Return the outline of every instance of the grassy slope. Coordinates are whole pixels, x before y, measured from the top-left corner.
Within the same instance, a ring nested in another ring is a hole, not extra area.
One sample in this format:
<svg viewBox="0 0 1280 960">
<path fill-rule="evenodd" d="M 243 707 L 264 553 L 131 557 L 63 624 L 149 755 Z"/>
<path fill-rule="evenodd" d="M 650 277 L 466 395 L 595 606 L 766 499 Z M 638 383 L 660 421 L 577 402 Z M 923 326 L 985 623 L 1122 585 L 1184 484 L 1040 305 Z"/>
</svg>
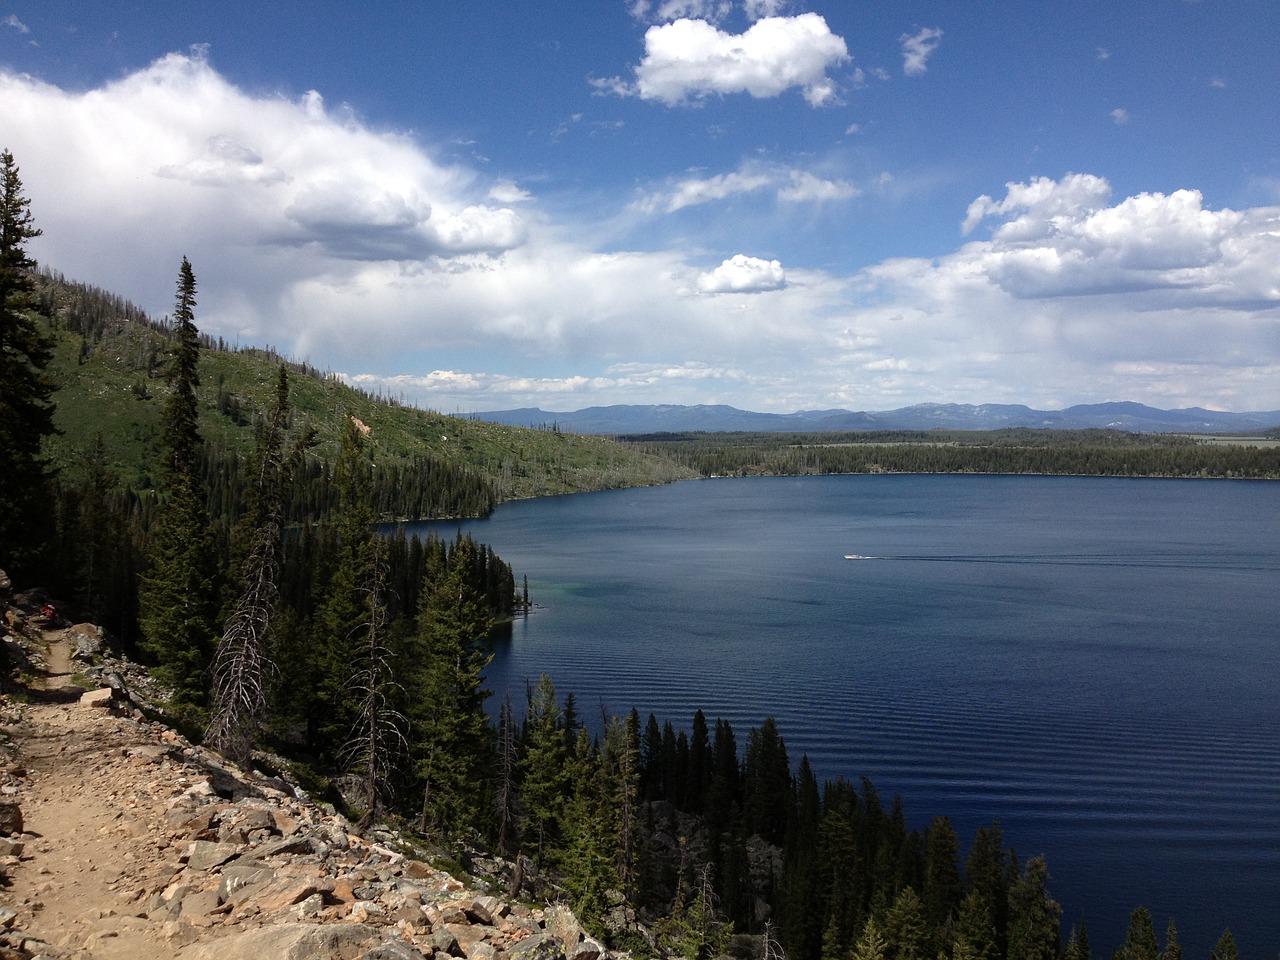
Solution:
<svg viewBox="0 0 1280 960">
<path fill-rule="evenodd" d="M 291 367 L 290 386 L 295 416 L 309 422 L 319 432 L 318 456 L 331 458 L 336 451 L 342 418 L 349 412 L 370 427 L 375 457 L 383 462 L 427 455 L 467 465 L 491 480 L 500 500 L 660 483 L 694 476 L 692 471 L 602 438 L 576 436 L 502 426 L 387 403 L 350 388 L 332 378 Z M 146 325 L 121 321 L 98 343 L 88 347 L 80 335 L 58 329 L 56 358 L 50 372 L 58 386 L 56 422 L 62 434 L 49 442 L 47 449 L 55 465 L 75 479 L 96 434 L 102 435 L 109 462 L 123 480 L 141 490 L 151 487 L 150 467 L 158 448 L 160 420 L 167 389 L 162 373 L 166 355 L 163 335 Z M 262 351 L 220 351 L 206 348 L 201 355 L 201 431 L 209 444 L 245 454 L 253 447 L 253 416 L 269 404 L 281 360 Z"/>
</svg>

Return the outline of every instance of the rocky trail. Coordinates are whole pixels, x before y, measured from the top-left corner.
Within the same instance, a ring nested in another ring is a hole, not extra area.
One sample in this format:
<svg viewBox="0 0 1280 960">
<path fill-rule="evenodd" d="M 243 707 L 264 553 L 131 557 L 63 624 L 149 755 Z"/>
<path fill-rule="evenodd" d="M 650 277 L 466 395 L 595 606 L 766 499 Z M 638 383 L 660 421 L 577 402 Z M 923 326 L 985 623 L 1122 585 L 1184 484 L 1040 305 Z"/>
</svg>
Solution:
<svg viewBox="0 0 1280 960">
<path fill-rule="evenodd" d="M 85 693 L 77 651 L 88 625 L 48 630 L 16 616 L 10 606 L 2 640 L 28 662 L 29 703 L 6 697 L 0 709 L 0 868 L 9 880 L 0 890 L 0 958 L 95 960 L 290 958 L 362 960 L 597 960 L 602 951 L 564 906 L 534 908 L 495 897 L 395 848 L 394 841 L 362 838 L 345 819 L 316 807 L 281 779 L 243 774 L 213 752 L 191 744 L 166 727 L 146 720 L 120 692 L 109 687 Z"/>
</svg>

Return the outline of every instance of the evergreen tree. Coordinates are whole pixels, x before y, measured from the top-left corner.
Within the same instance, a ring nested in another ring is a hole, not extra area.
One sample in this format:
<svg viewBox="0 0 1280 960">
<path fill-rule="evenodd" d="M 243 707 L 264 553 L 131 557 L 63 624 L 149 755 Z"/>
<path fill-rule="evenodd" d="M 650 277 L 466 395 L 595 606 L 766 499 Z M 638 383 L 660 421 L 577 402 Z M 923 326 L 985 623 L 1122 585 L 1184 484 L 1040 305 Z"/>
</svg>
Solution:
<svg viewBox="0 0 1280 960">
<path fill-rule="evenodd" d="M 492 658 L 487 645 L 493 621 L 486 612 L 485 600 L 473 577 L 478 550 L 472 538 L 458 538 L 441 577 L 434 582 L 424 582 L 417 640 L 413 653 L 417 675 L 413 692 L 413 740 L 417 759 L 416 772 L 423 788 L 421 827 L 446 835 L 477 826 L 483 807 L 481 785 L 487 773 L 490 732 L 483 706 L 490 692 L 482 688 L 484 670 Z"/>
<path fill-rule="evenodd" d="M 1182 960 L 1182 951 L 1178 938 L 1177 927 L 1172 917 L 1167 923 L 1166 934 L 1166 942 L 1163 950 L 1160 955 L 1160 960 Z"/>
<path fill-rule="evenodd" d="M 1073 927 L 1070 932 L 1067 943 L 1064 949 L 1062 960 L 1092 960 L 1085 919 L 1082 916 L 1079 929 Z"/>
<path fill-rule="evenodd" d="M 936 949 L 934 935 L 926 920 L 923 904 L 913 888 L 909 886 L 902 889 L 895 898 L 883 921 L 888 959 L 893 960 L 935 960 Z"/>
<path fill-rule="evenodd" d="M 1119 951 L 1119 960 L 1159 960 L 1159 950 L 1150 913 L 1146 908 L 1139 906 L 1132 911 L 1124 943 Z"/>
<path fill-rule="evenodd" d="M 374 554 L 373 514 L 370 505 L 370 465 L 363 434 L 353 416 L 344 417 L 340 451 L 334 473 L 338 501 L 328 524 L 327 536 L 334 550 L 327 577 L 322 577 L 314 627 L 315 651 L 307 660 L 313 676 L 307 679 L 315 694 L 305 703 L 309 740 L 332 762 L 356 724 L 356 708 L 350 692 L 356 663 L 362 653 L 362 633 L 368 622 L 371 595 L 366 587 L 372 581 Z"/>
<path fill-rule="evenodd" d="M 611 718 L 606 727 L 603 761 L 604 772 L 612 788 L 612 804 L 616 812 L 616 872 L 623 896 L 630 902 L 635 902 L 637 886 L 639 829 L 640 753 L 638 713 L 633 709 L 625 719 L 616 717 Z"/>
<path fill-rule="evenodd" d="M 1046 887 L 1048 871 L 1043 857 L 1035 857 L 1028 861 L 1023 871 L 1010 886 L 1008 912 L 1009 916 L 1007 956 L 1009 960 L 1056 960 L 1059 944 L 1061 906 L 1049 896 Z"/>
<path fill-rule="evenodd" d="M 579 727 L 575 747 L 566 773 L 572 789 L 566 805 L 564 821 L 565 845 L 562 868 L 565 885 L 572 897 L 572 906 L 577 915 L 595 926 L 608 908 L 607 891 L 618 889 L 617 848 L 619 844 L 619 823 L 610 781 L 600 755 L 585 727 Z"/>
<path fill-rule="evenodd" d="M 958 909 L 955 931 L 955 949 L 959 952 L 959 944 L 963 939 L 968 955 L 974 960 L 996 960 L 999 956 L 997 948 L 995 927 L 986 899 L 976 890 L 970 890 L 962 900 Z M 1088 960 L 1087 956 L 1077 960 Z"/>
<path fill-rule="evenodd" d="M 27 254 L 25 244 L 43 233 L 35 225 L 14 158 L 7 149 L 0 153 L 0 446 L 5 458 L 0 474 L 0 561 L 10 574 L 25 578 L 44 572 L 40 566 L 45 542 L 52 537 L 54 510 L 51 475 L 41 452 L 42 439 L 54 433 L 52 396 L 53 384 L 44 371 L 52 358 L 51 343 L 32 319 L 34 262 Z"/>
<path fill-rule="evenodd" d="M 562 714 L 553 681 L 544 673 L 529 693 L 526 724 L 526 743 L 522 773 L 521 801 L 525 825 L 525 844 L 532 849 L 538 862 L 545 866 L 554 866 L 561 834 L 565 798 L 569 791 L 565 770 L 566 751 L 562 728 Z"/>
<path fill-rule="evenodd" d="M 197 404 L 199 337 L 194 321 L 196 283 L 190 262 L 184 257 L 180 268 L 174 318 L 175 349 L 169 370 L 171 392 L 164 414 L 165 463 L 158 517 L 155 525 L 150 570 L 141 582 L 142 625 L 145 650 L 157 661 L 157 676 L 174 690 L 172 708 L 180 718 L 203 725 L 207 691 L 206 684 L 216 626 L 217 556 L 206 509 L 200 465 L 201 445 Z"/>
<path fill-rule="evenodd" d="M 885 960 L 890 956 L 888 945 L 874 918 L 869 918 L 864 927 L 863 932 L 854 946 L 851 960 Z"/>
<path fill-rule="evenodd" d="M 1229 929 L 1225 929 L 1211 952 L 1211 960 L 1238 960 L 1238 952 L 1234 937 Z"/>
<path fill-rule="evenodd" d="M 953 917 L 962 897 L 962 887 L 958 864 L 959 841 L 948 817 L 939 816 L 932 821 L 926 833 L 925 842 L 924 876 L 922 898 L 926 919 L 932 928 L 941 931 Z"/>
</svg>

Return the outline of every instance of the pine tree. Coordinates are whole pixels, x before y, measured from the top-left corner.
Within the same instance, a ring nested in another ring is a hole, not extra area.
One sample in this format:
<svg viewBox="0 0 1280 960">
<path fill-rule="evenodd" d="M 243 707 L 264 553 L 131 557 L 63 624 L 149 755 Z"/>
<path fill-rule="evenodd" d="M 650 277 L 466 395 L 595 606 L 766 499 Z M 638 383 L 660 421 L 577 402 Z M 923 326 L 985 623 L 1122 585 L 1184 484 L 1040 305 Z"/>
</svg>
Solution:
<svg viewBox="0 0 1280 960">
<path fill-rule="evenodd" d="M 172 709 L 180 719 L 203 725 L 207 691 L 207 679 L 216 627 L 217 561 L 207 513 L 200 469 L 201 440 L 198 430 L 198 374 L 199 336 L 194 321 L 196 282 L 189 261 L 184 257 L 180 270 L 174 317 L 175 350 L 169 370 L 171 393 L 163 415 L 166 456 L 158 518 L 154 530 L 150 572 L 143 578 L 141 595 L 144 648 L 157 661 L 157 676 L 173 689 Z"/>
<path fill-rule="evenodd" d="M 51 536 L 54 512 L 50 470 L 40 451 L 43 439 L 54 433 L 52 396 L 53 384 L 44 371 L 52 358 L 51 343 L 32 319 L 34 261 L 27 255 L 25 244 L 43 233 L 35 225 L 14 158 L 7 149 L 0 153 L 0 449 L 4 455 L 4 465 L 0 472 L 0 561 L 12 576 L 29 577 L 44 572 L 40 566 L 45 541 Z"/>
<path fill-rule="evenodd" d="M 860 937 L 853 947 L 852 960 L 885 960 L 889 956 L 888 945 L 874 918 L 869 918 Z"/>
<path fill-rule="evenodd" d="M 1159 960 L 1159 951 L 1151 915 L 1145 907 L 1137 907 L 1132 912 L 1124 943 L 1119 951 L 1119 960 Z"/>
<path fill-rule="evenodd" d="M 1165 946 L 1160 955 L 1160 960 L 1182 960 L 1182 952 L 1178 937 L 1177 929 L 1173 918 L 1170 918 L 1167 925 L 1166 932 L 1166 941 Z"/>
<path fill-rule="evenodd" d="M 311 665 L 315 693 L 306 703 L 308 734 L 313 745 L 330 760 L 335 760 L 356 724 L 356 704 L 351 692 L 356 663 L 363 651 L 362 639 L 370 616 L 368 584 L 372 581 L 374 556 L 373 512 L 370 506 L 371 470 L 363 433 L 352 416 L 344 417 L 341 445 L 335 471 L 338 504 L 329 517 L 326 530 L 334 549 L 330 569 L 321 586 L 314 625 L 316 655 Z"/>
<path fill-rule="evenodd" d="M 1007 960 L 1056 960 L 1059 944 L 1061 906 L 1049 896 L 1045 886 L 1048 878 L 1047 865 L 1042 857 L 1035 857 L 1028 861 L 1022 873 L 1010 886 Z"/>
<path fill-rule="evenodd" d="M 1229 929 L 1225 929 L 1211 952 L 1211 960 L 1238 960 L 1238 951 L 1234 937 Z"/>
<path fill-rule="evenodd" d="M 558 857 L 565 798 L 569 790 L 565 770 L 566 750 L 563 734 L 563 716 L 554 685 L 550 677 L 544 673 L 536 686 L 529 691 L 526 725 L 526 742 L 522 768 L 521 804 L 525 823 L 524 840 L 541 866 L 553 867 Z"/>
<path fill-rule="evenodd" d="M 483 705 L 490 692 L 483 688 L 483 672 L 492 658 L 487 642 L 493 623 L 473 576 L 477 561 L 477 546 L 470 537 L 458 538 L 446 563 L 444 574 L 437 582 L 424 582 L 417 642 L 412 656 L 416 663 L 413 740 L 417 757 L 416 772 L 422 786 L 421 828 L 447 836 L 478 826 L 483 805 L 480 787 L 486 774 L 491 735 Z"/>
</svg>

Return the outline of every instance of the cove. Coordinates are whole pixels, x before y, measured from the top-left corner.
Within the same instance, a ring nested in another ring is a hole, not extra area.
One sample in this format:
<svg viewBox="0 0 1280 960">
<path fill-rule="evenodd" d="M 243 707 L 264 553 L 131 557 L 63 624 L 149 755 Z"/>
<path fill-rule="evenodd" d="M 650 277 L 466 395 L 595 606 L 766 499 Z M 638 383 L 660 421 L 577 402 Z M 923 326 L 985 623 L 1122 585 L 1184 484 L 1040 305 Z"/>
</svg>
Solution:
<svg viewBox="0 0 1280 960">
<path fill-rule="evenodd" d="M 1173 916 L 1187 957 L 1206 957 L 1224 927 L 1231 927 L 1244 957 L 1271 956 L 1280 940 L 1280 483 L 987 476 L 840 476 L 711 480 L 504 504 L 489 519 L 416 527 L 470 532 L 527 577 L 537 609 L 499 645 L 487 677 L 495 706 L 508 692 L 519 710 L 527 684 L 547 671 L 562 694 L 573 690 L 584 718 L 636 709 L 684 726 L 696 709 L 731 721 L 740 736 L 772 714 L 794 764 L 806 753 L 819 777 L 871 777 L 884 797 L 901 794 L 912 827 L 946 813 L 966 845 L 976 827 L 996 821 L 1020 857 L 1047 856 L 1051 893 L 1064 905 L 1063 932 L 1085 916 L 1096 956 L 1120 945 L 1131 908 L 1148 906 L 1160 933 Z"/>
</svg>

